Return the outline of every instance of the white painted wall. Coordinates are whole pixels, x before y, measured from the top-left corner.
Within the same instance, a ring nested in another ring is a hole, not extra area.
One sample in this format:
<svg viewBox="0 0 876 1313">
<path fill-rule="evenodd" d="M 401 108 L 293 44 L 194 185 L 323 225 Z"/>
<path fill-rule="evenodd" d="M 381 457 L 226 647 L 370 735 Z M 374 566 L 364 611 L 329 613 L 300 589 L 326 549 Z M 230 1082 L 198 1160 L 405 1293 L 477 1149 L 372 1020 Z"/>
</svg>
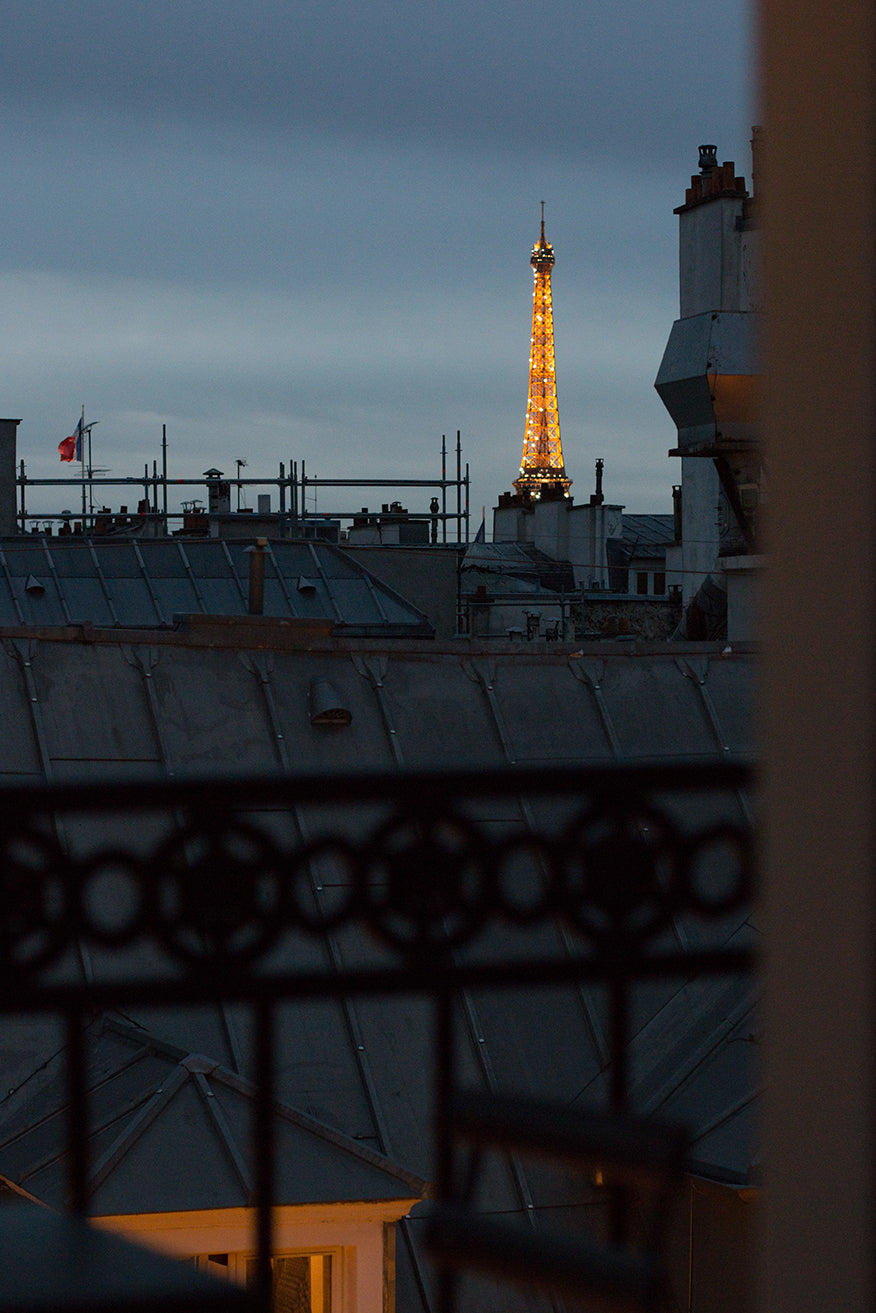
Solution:
<svg viewBox="0 0 876 1313">
<path fill-rule="evenodd" d="M 494 541 L 529 542 L 554 559 L 571 561 L 576 587 L 590 588 L 595 580 L 599 586 L 607 587 L 609 583 L 606 538 L 622 536 L 622 505 L 610 504 L 576 506 L 572 498 L 536 501 L 528 511 L 518 507 L 494 508 Z"/>
<path fill-rule="evenodd" d="M 755 233 L 741 233 L 736 225 L 743 212 L 743 201 L 741 197 L 718 197 L 695 205 L 679 214 L 679 257 L 680 317 L 684 318 L 707 312 L 749 310 L 757 308 L 753 303 L 751 274 Z"/>
<path fill-rule="evenodd" d="M 765 559 L 761 556 L 750 555 L 724 558 L 722 564 L 727 584 L 727 642 L 755 641 L 760 633 L 760 613 L 759 596 Z"/>
<path fill-rule="evenodd" d="M 291 1251 L 328 1252 L 332 1254 L 332 1313 L 386 1313 L 384 1298 L 384 1223 L 394 1223 L 419 1200 L 383 1203 L 280 1207 L 274 1211 L 274 1251 L 278 1254 Z M 183 1257 L 212 1253 L 252 1253 L 255 1248 L 253 1209 L 236 1208 L 205 1211 L 92 1218 L 94 1224 L 170 1256 Z"/>
<path fill-rule="evenodd" d="M 532 513 L 519 506 L 497 507 L 493 509 L 493 542 L 531 542 L 532 522 Z"/>
<path fill-rule="evenodd" d="M 682 457 L 682 532 L 681 569 L 682 598 L 685 606 L 693 598 L 705 578 L 715 568 L 719 543 L 719 498 L 720 490 L 717 472 L 711 460 L 698 457 Z"/>
</svg>

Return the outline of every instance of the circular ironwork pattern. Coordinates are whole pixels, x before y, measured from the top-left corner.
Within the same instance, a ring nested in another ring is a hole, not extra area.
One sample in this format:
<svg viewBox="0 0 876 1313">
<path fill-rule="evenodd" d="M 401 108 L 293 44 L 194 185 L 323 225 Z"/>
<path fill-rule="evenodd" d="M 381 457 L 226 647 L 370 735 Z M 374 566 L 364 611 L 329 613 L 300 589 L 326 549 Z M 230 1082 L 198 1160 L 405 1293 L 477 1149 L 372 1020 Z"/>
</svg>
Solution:
<svg viewBox="0 0 876 1313">
<path fill-rule="evenodd" d="M 664 931 L 682 908 L 679 860 L 683 847 L 675 825 L 665 814 L 641 801 L 609 801 L 603 805 L 591 804 L 571 823 L 564 836 L 564 877 L 557 892 L 562 911 L 573 927 L 606 953 L 634 947 Z"/>
<path fill-rule="evenodd" d="M 493 902 L 492 913 L 513 924 L 521 926 L 533 925 L 557 914 L 559 909 L 558 894 L 561 887 L 563 846 L 545 835 L 527 835 L 512 835 L 493 846 L 490 859 Z"/>
<path fill-rule="evenodd" d="M 287 870 L 288 875 L 289 913 L 290 927 L 314 934 L 327 933 L 359 918 L 359 903 L 358 890 L 362 882 L 361 857 L 352 843 L 341 838 L 327 837 L 307 844 L 292 854 Z"/>
<path fill-rule="evenodd" d="M 715 918 L 740 911 L 751 899 L 753 880 L 752 838 L 745 828 L 721 822 L 691 834 L 643 796 L 592 794 L 564 828 L 495 833 L 494 827 L 463 816 L 446 799 L 390 799 L 390 811 L 359 840 L 335 833 L 297 844 L 283 823 L 268 829 L 238 815 L 200 808 L 144 855 L 134 833 L 130 849 L 116 843 L 76 861 L 53 835 L 24 819 L 0 829 L 0 970 L 12 981 L 16 972 L 35 974 L 52 965 L 80 941 L 119 950 L 151 940 L 186 971 L 247 968 L 264 961 L 284 934 L 317 935 L 358 926 L 410 964 L 439 960 L 471 943 L 499 921 L 525 927 L 556 920 L 564 923 L 592 955 L 644 956 L 679 916 Z"/>
<path fill-rule="evenodd" d="M 240 965 L 258 960 L 274 946 L 283 928 L 288 908 L 286 865 L 276 844 L 261 830 L 232 816 L 213 816 L 190 823 L 164 843 L 152 859 L 152 880 L 150 884 L 150 920 L 156 937 L 172 957 L 190 965 L 217 964 Z"/>
<path fill-rule="evenodd" d="M 359 905 L 368 927 L 385 943 L 415 958 L 445 953 L 473 939 L 490 915 L 486 854 L 480 835 L 472 824 L 447 811 L 429 811 L 394 817 L 379 827 L 366 845 L 360 870 Z"/>
<path fill-rule="evenodd" d="M 141 862 L 131 852 L 118 848 L 105 850 L 80 864 L 75 883 L 76 898 L 75 903 L 79 932 L 85 940 L 111 948 L 122 948 L 149 934 L 150 926 L 148 888 Z"/>
<path fill-rule="evenodd" d="M 70 860 L 55 838 L 27 825 L 17 829 L 9 825 L 0 830 L 0 970 L 12 976 L 21 971 L 34 972 L 54 962 L 70 944 L 76 921 L 71 893 L 75 888 Z"/>
<path fill-rule="evenodd" d="M 740 910 L 750 905 L 754 895 L 754 851 L 753 836 L 740 828 L 725 823 L 714 826 L 686 839 L 681 857 L 682 887 L 681 894 L 685 907 L 694 913 L 708 917 L 720 917 Z M 700 876 L 705 867 L 712 887 L 708 887 Z"/>
</svg>

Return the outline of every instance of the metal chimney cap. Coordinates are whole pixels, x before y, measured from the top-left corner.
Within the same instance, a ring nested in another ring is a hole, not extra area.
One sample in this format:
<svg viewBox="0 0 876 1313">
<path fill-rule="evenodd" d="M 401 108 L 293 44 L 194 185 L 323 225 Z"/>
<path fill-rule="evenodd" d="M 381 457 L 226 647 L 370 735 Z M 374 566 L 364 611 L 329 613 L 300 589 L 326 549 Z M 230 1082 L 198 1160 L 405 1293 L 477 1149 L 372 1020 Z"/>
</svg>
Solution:
<svg viewBox="0 0 876 1313">
<path fill-rule="evenodd" d="M 43 583 L 35 576 L 32 574 L 27 577 L 25 584 L 25 591 L 34 596 L 42 596 L 46 591 Z"/>
<path fill-rule="evenodd" d="M 699 151 L 699 166 L 701 174 L 705 174 L 717 167 L 717 148 L 715 144 L 701 144 L 698 149 Z"/>
<path fill-rule="evenodd" d="M 352 720 L 352 712 L 346 707 L 337 691 L 329 681 L 324 679 L 318 679 L 310 682 L 309 691 L 310 723 L 314 726 L 329 726 L 342 727 L 349 726 Z"/>
</svg>

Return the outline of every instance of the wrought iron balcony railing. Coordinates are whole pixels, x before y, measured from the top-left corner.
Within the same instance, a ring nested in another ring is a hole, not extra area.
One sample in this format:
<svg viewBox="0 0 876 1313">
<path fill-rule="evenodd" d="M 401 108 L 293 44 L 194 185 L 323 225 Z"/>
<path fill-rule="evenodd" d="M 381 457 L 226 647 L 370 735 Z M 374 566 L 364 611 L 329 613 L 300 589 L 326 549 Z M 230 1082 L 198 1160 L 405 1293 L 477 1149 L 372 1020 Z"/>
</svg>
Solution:
<svg viewBox="0 0 876 1313">
<path fill-rule="evenodd" d="M 71 1212 L 86 1215 L 89 1207 L 85 1022 L 95 1009 L 233 1002 L 251 1007 L 256 1087 L 254 1145 L 262 1308 L 270 1302 L 271 1204 L 274 1194 L 275 1011 L 295 999 L 417 993 L 433 1002 L 435 1074 L 434 1211 L 429 1243 L 439 1265 L 442 1308 L 453 1308 L 455 1271 L 465 1264 L 570 1292 L 589 1290 L 619 1307 L 655 1307 L 660 1297 L 660 1202 L 683 1163 L 684 1141 L 676 1127 L 656 1131 L 631 1115 L 629 1062 L 630 1004 L 641 982 L 749 972 L 753 950 L 706 929 L 747 908 L 752 894 L 752 837 L 745 794 L 753 781 L 748 765 L 728 762 L 542 770 L 117 782 L 6 788 L 0 818 L 0 1009 L 7 1013 L 53 1013 L 65 1019 L 68 1089 L 67 1160 Z M 608 1109 L 587 1119 L 530 1102 L 494 1101 L 459 1090 L 454 1064 L 454 1000 L 464 989 L 562 985 L 571 982 L 600 984 L 610 1000 Z M 481 1154 L 496 1146 L 502 1152 L 542 1154 L 597 1165 L 611 1184 L 611 1232 L 604 1247 L 533 1236 L 513 1238 L 477 1216 L 464 1197 Z M 346 970 L 297 951 L 310 939 L 342 931 L 359 933 L 374 948 Z M 527 932 L 548 923 L 562 927 L 564 952 L 497 952 L 493 932 L 499 925 Z M 494 800 L 515 800 L 517 820 L 501 825 L 483 819 Z M 654 1206 L 654 1226 L 642 1236 L 630 1223 L 644 1192 Z M 695 922 L 706 927 L 691 948 L 676 927 Z M 86 983 L 77 964 L 84 948 L 98 965 Z"/>
</svg>

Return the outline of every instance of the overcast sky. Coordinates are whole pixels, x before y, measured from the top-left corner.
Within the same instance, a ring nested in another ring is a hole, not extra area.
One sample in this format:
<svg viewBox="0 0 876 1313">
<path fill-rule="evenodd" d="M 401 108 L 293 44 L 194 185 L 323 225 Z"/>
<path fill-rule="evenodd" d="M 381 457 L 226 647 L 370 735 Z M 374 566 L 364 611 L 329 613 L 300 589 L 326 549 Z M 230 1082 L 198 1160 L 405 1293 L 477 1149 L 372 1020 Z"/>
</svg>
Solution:
<svg viewBox="0 0 876 1313">
<path fill-rule="evenodd" d="M 523 443 L 532 291 L 529 257 L 545 199 L 547 236 L 556 253 L 553 281 L 559 410 L 566 468 L 581 501 L 592 491 L 594 460 L 605 459 L 605 493 L 631 510 L 668 511 L 678 465 L 665 456 L 675 432 L 652 386 L 677 305 L 677 218 L 700 142 L 710 141 L 749 178 L 753 75 L 749 14 L 742 4 L 711 0 L 630 0 L 624 4 L 498 0 L 413 7 L 379 0 L 249 0 L 5 0 L 0 55 L 3 161 L 0 290 L 5 321 L 0 359 L 0 414 L 20 417 L 19 454 L 32 478 L 63 476 L 79 467 L 59 464 L 56 444 L 71 431 L 83 402 L 94 429 L 94 464 L 134 476 L 160 457 L 161 425 L 167 425 L 171 477 L 193 477 L 211 466 L 269 477 L 294 458 L 321 477 L 438 477 L 442 432 L 453 444 L 459 428 L 472 479 L 472 530 L 516 475 Z M 373 490 L 321 491 L 318 510 L 351 509 L 389 498 Z M 28 497 L 34 509 L 61 509 L 72 497 L 62 488 Z M 413 510 L 426 508 L 431 491 L 410 490 L 404 496 Z"/>
</svg>

